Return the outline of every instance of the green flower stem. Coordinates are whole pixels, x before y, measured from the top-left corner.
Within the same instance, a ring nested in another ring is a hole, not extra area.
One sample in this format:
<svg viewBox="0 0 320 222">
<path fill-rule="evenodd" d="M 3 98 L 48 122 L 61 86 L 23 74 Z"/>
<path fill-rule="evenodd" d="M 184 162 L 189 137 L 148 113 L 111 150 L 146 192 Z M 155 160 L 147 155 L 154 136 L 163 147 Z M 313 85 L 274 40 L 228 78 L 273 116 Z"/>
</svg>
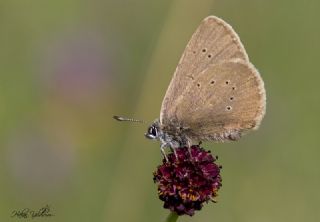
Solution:
<svg viewBox="0 0 320 222">
<path fill-rule="evenodd" d="M 172 212 L 168 215 L 168 216 L 166 220 L 166 222 L 176 222 L 178 218 L 178 215 L 176 213 Z"/>
</svg>

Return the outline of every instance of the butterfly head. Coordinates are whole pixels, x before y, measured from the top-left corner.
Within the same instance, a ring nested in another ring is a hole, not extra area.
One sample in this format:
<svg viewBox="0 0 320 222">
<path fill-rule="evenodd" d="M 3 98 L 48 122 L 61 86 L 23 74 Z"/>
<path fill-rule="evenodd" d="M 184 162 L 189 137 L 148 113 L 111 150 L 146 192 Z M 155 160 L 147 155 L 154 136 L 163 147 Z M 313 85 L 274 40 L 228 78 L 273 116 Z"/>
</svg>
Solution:
<svg viewBox="0 0 320 222">
<path fill-rule="evenodd" d="M 150 125 L 147 131 L 144 135 L 146 136 L 146 138 L 154 140 L 154 139 L 158 139 L 159 137 L 159 131 L 157 127 L 157 125 L 156 127 L 153 123 L 151 126 Z"/>
<path fill-rule="evenodd" d="M 149 126 L 147 132 L 145 133 L 145 137 L 149 139 L 158 139 L 160 134 L 159 132 L 160 132 L 158 124 L 154 123 L 153 124 Z"/>
</svg>

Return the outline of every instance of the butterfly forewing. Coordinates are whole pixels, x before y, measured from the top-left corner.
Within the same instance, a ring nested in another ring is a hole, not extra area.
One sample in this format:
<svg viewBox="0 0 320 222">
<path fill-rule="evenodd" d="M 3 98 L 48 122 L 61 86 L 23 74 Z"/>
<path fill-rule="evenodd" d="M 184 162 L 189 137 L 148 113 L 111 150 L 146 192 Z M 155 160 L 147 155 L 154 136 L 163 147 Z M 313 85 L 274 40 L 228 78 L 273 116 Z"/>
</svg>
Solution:
<svg viewBox="0 0 320 222">
<path fill-rule="evenodd" d="M 242 44 L 238 36 L 231 26 L 222 20 L 214 16 L 210 16 L 203 20 L 187 45 L 185 50 L 180 60 L 170 84 L 168 88 L 162 104 L 160 115 L 160 122 L 164 124 L 171 119 L 174 114 L 170 109 L 174 107 L 175 100 L 181 95 L 185 87 L 205 69 L 210 65 L 226 60 L 236 58 L 248 61 L 248 57 Z"/>
</svg>

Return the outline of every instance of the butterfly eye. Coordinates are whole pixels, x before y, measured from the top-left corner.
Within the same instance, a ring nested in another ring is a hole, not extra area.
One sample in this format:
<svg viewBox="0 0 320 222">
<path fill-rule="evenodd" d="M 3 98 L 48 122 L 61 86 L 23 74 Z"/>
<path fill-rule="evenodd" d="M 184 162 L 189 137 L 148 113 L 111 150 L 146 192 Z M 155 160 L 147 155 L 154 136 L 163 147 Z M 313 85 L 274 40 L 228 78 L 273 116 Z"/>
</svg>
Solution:
<svg viewBox="0 0 320 222">
<path fill-rule="evenodd" d="M 156 137 L 157 135 L 157 129 L 154 127 L 150 127 L 150 134 L 151 134 Z"/>
<path fill-rule="evenodd" d="M 150 126 L 148 129 L 147 133 L 145 135 L 147 138 L 152 139 L 156 139 L 158 136 L 158 131 L 156 127 L 154 126 Z"/>
</svg>

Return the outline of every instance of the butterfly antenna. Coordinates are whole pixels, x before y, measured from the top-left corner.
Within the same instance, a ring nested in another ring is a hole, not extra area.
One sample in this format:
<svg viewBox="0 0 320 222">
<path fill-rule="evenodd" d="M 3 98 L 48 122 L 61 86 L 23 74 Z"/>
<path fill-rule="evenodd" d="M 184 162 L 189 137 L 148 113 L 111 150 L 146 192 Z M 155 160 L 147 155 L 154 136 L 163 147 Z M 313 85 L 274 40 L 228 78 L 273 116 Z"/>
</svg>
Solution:
<svg viewBox="0 0 320 222">
<path fill-rule="evenodd" d="M 114 119 L 118 121 L 125 121 L 134 122 L 145 123 L 145 121 L 141 120 L 139 120 L 131 118 L 124 117 L 118 116 L 114 115 L 116 116 L 113 116 Z"/>
</svg>

